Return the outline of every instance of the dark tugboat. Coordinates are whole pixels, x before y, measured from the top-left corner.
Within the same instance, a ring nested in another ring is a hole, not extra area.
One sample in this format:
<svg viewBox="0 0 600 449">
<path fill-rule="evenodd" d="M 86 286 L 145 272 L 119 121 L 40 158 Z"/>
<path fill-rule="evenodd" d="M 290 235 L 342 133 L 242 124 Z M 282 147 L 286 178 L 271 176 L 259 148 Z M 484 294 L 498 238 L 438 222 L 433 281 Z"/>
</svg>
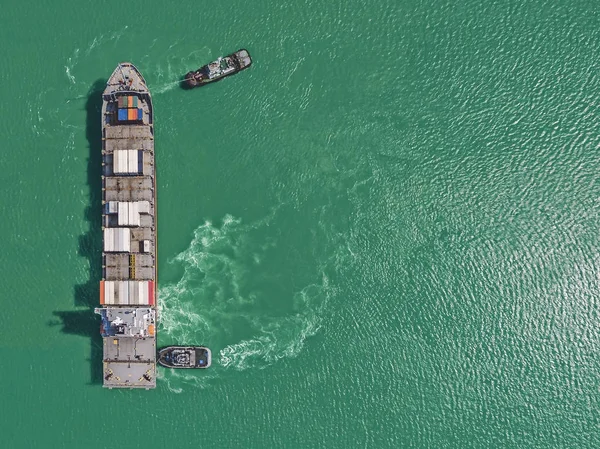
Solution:
<svg viewBox="0 0 600 449">
<path fill-rule="evenodd" d="M 243 70 L 249 67 L 253 63 L 247 50 L 241 49 L 236 52 L 224 57 L 220 57 L 215 61 L 203 66 L 197 70 L 188 72 L 185 77 L 185 86 L 191 88 L 201 86 L 219 80 Z"/>
<path fill-rule="evenodd" d="M 158 363 L 164 367 L 173 368 L 185 368 L 189 369 L 194 368 L 208 368 L 211 364 L 211 352 L 208 348 L 200 346 L 168 346 L 159 351 Z"/>
</svg>

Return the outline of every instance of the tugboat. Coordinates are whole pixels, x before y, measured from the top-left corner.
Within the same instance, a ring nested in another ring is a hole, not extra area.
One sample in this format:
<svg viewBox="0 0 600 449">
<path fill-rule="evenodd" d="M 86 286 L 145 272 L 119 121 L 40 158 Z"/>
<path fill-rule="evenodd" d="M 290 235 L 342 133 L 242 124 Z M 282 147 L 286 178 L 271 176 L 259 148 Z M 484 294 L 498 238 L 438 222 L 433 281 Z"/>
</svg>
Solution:
<svg viewBox="0 0 600 449">
<path fill-rule="evenodd" d="M 201 86 L 224 78 L 239 72 L 249 67 L 253 63 L 247 50 L 241 49 L 231 54 L 220 58 L 215 61 L 203 66 L 197 70 L 188 72 L 185 77 L 185 86 L 191 88 Z"/>
<path fill-rule="evenodd" d="M 168 346 L 159 351 L 158 363 L 163 366 L 169 368 L 184 368 L 189 369 L 208 368 L 211 364 L 211 352 L 208 348 L 200 346 Z"/>
</svg>

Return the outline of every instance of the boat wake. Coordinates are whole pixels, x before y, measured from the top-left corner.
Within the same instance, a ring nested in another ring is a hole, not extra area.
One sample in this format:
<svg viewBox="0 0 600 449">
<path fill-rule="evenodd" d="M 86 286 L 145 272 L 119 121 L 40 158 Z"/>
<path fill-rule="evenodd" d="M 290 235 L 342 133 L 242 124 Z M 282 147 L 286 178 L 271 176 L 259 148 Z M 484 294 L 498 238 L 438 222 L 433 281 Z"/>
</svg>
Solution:
<svg viewBox="0 0 600 449">
<path fill-rule="evenodd" d="M 266 273 L 262 265 L 270 256 L 277 242 L 265 241 L 271 233 L 264 231 L 274 218 L 274 213 L 256 223 L 246 224 L 231 216 L 226 216 L 218 228 L 208 221 L 197 228 L 190 246 L 170 261 L 168 268 L 183 270 L 178 282 L 160 286 L 158 298 L 160 315 L 159 330 L 162 339 L 170 340 L 175 344 L 201 344 L 209 346 L 213 351 L 213 366 L 209 371 L 217 373 L 224 368 L 242 370 L 248 368 L 263 368 L 283 358 L 296 356 L 301 350 L 307 337 L 314 335 L 319 329 L 322 310 L 326 303 L 329 289 L 328 277 L 322 272 L 317 281 L 286 297 L 271 293 L 283 290 L 279 284 L 289 285 L 289 280 L 279 278 L 277 273 Z M 173 380 L 189 382 L 196 377 L 196 373 L 176 374 Z"/>
<path fill-rule="evenodd" d="M 166 56 L 156 57 L 156 51 L 145 55 L 141 58 L 140 65 L 144 67 L 144 71 L 147 75 L 147 80 L 151 83 L 150 88 L 153 95 L 159 95 L 173 90 L 179 87 L 182 81 L 182 75 L 192 68 L 198 66 L 200 62 L 209 58 L 210 53 L 210 49 L 206 47 L 202 49 L 193 51 L 184 56 L 180 56 L 182 43 L 179 40 L 169 45 Z"/>
<path fill-rule="evenodd" d="M 76 48 L 70 57 L 68 57 L 65 66 L 65 73 L 71 84 L 76 84 L 76 80 L 73 71 L 79 63 L 82 54 L 87 59 L 93 50 L 108 42 L 112 42 L 116 44 L 129 27 L 125 26 L 120 30 L 115 31 L 109 34 L 102 34 L 93 38 L 92 42 L 89 43 L 83 52 L 80 51 L 80 48 Z"/>
<path fill-rule="evenodd" d="M 157 381 L 165 386 L 170 392 L 178 394 L 183 393 L 183 385 L 193 385 L 194 387 L 207 388 L 212 380 L 217 377 L 215 373 L 203 371 L 200 376 L 195 370 L 160 369 L 157 369 Z"/>
<path fill-rule="evenodd" d="M 161 94 L 175 89 L 181 84 L 181 80 L 178 79 L 164 84 L 162 85 L 153 87 L 153 91 L 155 95 L 157 94 Z"/>
<path fill-rule="evenodd" d="M 326 302 L 326 295 L 328 284 L 327 276 L 323 275 L 322 284 L 315 284 L 308 286 L 294 296 L 294 301 L 297 305 L 298 313 L 287 317 L 263 318 L 263 323 L 256 323 L 258 331 L 254 337 L 227 346 L 220 351 L 220 362 L 222 366 L 242 370 L 248 368 L 263 368 L 282 358 L 295 357 L 301 350 L 307 337 L 313 336 L 320 328 L 321 311 Z"/>
</svg>

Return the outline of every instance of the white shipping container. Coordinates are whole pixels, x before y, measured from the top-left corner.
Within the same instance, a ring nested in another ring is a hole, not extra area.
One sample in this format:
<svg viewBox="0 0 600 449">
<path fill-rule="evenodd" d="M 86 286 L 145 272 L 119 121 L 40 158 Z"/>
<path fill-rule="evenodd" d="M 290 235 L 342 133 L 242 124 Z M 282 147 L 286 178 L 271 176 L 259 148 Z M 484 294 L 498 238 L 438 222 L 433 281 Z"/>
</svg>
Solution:
<svg viewBox="0 0 600 449">
<path fill-rule="evenodd" d="M 139 202 L 135 202 L 134 204 L 133 202 L 134 214 L 134 225 L 139 227 L 141 225 L 140 212 L 139 208 L 140 204 Z"/>
<path fill-rule="evenodd" d="M 104 252 L 130 252 L 131 236 L 129 228 L 104 228 Z"/>
<path fill-rule="evenodd" d="M 149 201 L 142 201 L 140 202 L 110 202 L 115 204 L 112 207 L 117 214 L 117 218 L 118 226 L 135 226 L 139 227 L 141 224 L 141 220 L 140 213 L 144 212 L 149 213 Z"/>
<path fill-rule="evenodd" d="M 115 304 L 116 300 L 115 299 L 115 282 L 111 282 L 110 297 L 110 304 Z"/>
<path fill-rule="evenodd" d="M 150 284 L 149 281 L 105 281 L 104 298 L 104 305 L 148 305 Z"/>
<path fill-rule="evenodd" d="M 137 174 L 141 173 L 139 160 L 140 158 L 140 150 L 115 150 L 113 154 L 113 172 L 116 174 Z"/>
<path fill-rule="evenodd" d="M 128 297 L 127 283 L 122 281 L 120 281 L 119 283 L 118 281 L 119 291 L 119 298 L 117 304 L 121 305 L 125 305 L 129 304 Z"/>
<path fill-rule="evenodd" d="M 125 173 L 129 173 L 128 162 L 128 150 L 124 150 L 120 152 L 120 158 L 121 162 L 120 162 L 122 169 L 122 173 L 127 174 Z"/>
<path fill-rule="evenodd" d="M 115 304 L 114 303 L 114 282 L 112 281 L 105 281 L 104 286 L 105 284 L 104 293 L 104 304 L 109 305 Z"/>
<path fill-rule="evenodd" d="M 113 250 L 114 245 L 113 240 L 113 233 L 111 232 L 111 228 L 105 228 L 104 231 L 104 240 L 103 238 L 104 244 L 104 251 L 107 252 L 112 252 Z"/>
<path fill-rule="evenodd" d="M 123 252 L 130 252 L 131 234 L 130 230 L 127 228 L 118 228 L 121 232 L 121 246 L 119 250 Z"/>
<path fill-rule="evenodd" d="M 128 282 L 129 304 L 136 305 L 137 305 L 137 297 L 138 295 L 136 287 L 137 282 L 128 281 Z"/>
<path fill-rule="evenodd" d="M 148 305 L 148 282 L 146 281 L 141 281 L 139 287 L 139 304 L 142 305 Z"/>
<path fill-rule="evenodd" d="M 135 226 L 136 224 L 135 209 L 134 205 L 136 204 L 134 203 L 133 202 L 128 204 L 129 210 L 129 225 L 131 226 Z"/>
<path fill-rule="evenodd" d="M 113 171 L 115 174 L 120 172 L 119 154 L 119 150 L 115 150 L 113 153 L 113 160 L 112 158 L 113 166 Z"/>
<path fill-rule="evenodd" d="M 127 203 L 122 202 L 118 202 L 118 225 L 121 226 L 126 226 L 127 224 L 128 216 L 127 211 L 128 213 Z"/>
<path fill-rule="evenodd" d="M 139 173 L 138 162 L 138 151 L 136 150 L 128 150 L 128 172 L 133 174 L 134 172 L 135 174 Z"/>
<path fill-rule="evenodd" d="M 124 163 L 123 155 L 127 153 L 126 152 L 125 150 L 115 150 L 113 154 L 113 172 L 116 174 L 125 173 L 127 172 L 127 168 L 126 161 L 124 166 L 123 161 Z"/>
</svg>

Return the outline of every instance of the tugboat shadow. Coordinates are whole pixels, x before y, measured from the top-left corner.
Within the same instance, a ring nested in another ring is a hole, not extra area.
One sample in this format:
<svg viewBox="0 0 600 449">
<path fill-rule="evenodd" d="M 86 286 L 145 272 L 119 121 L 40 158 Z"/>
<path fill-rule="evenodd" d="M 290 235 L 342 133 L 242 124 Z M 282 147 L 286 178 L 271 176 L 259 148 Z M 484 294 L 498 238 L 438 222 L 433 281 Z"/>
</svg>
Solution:
<svg viewBox="0 0 600 449">
<path fill-rule="evenodd" d="M 55 311 L 53 315 L 61 320 L 51 320 L 49 325 L 54 326 L 62 323 L 64 333 L 87 336 L 90 338 L 91 350 L 90 370 L 91 384 L 102 384 L 102 356 L 103 352 L 102 339 L 99 331 L 100 321 L 98 316 L 94 314 L 93 308 L 99 305 L 99 282 L 102 276 L 102 231 L 101 227 L 102 213 L 102 183 L 101 179 L 102 171 L 102 136 L 101 119 L 102 93 L 106 85 L 106 79 L 99 79 L 92 84 L 88 92 L 86 104 L 86 138 L 88 142 L 89 152 L 87 168 L 87 182 L 89 189 L 89 204 L 85 212 L 85 218 L 89 225 L 89 231 L 79 237 L 79 255 L 89 260 L 89 279 L 86 283 L 74 286 L 74 306 L 86 308 L 74 311 Z"/>
</svg>

